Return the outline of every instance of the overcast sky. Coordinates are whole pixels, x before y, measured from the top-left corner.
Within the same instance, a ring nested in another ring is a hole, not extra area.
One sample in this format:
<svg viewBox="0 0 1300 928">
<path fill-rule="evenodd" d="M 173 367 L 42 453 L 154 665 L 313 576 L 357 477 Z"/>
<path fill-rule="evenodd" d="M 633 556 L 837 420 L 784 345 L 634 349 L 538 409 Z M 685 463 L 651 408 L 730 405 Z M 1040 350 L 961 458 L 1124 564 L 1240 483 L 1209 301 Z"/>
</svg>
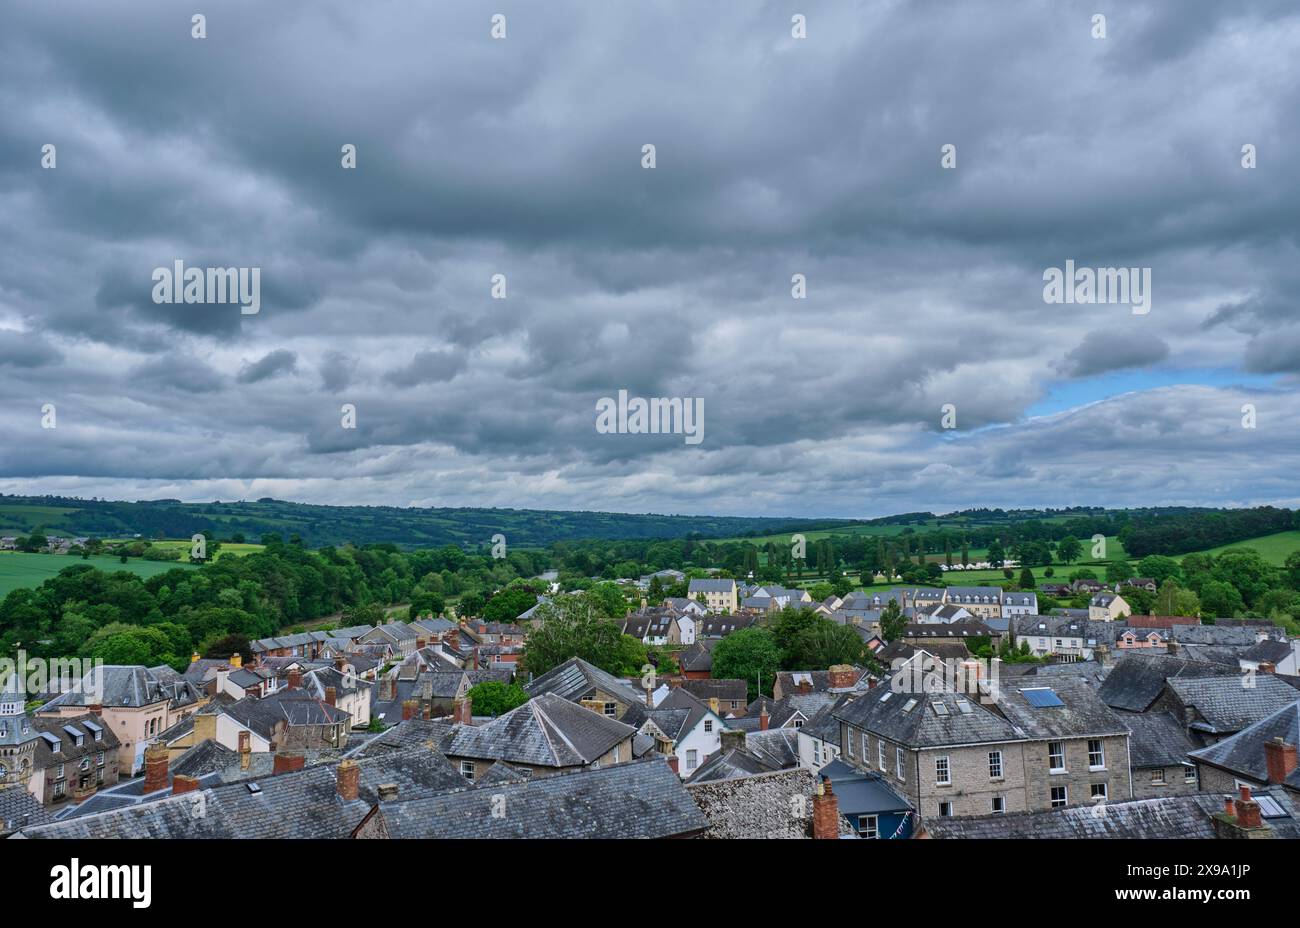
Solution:
<svg viewBox="0 0 1300 928">
<path fill-rule="evenodd" d="M 276 497 L 310 502 L 852 517 L 983 506 L 1300 504 L 1300 253 L 1300 16 L 1292 0 L 1132 2 L 597 2 L 465 0 L 216 0 L 194 4 L 12 1 L 0 17 L 0 492 L 198 500 Z M 154 304 L 151 273 L 174 263 L 261 268 L 261 312 L 220 304 Z M 1152 268 L 1151 309 L 1043 302 L 1043 272 L 1070 259 L 1080 266 Z M 618 394 L 703 398 L 705 439 L 597 433 L 596 401 Z M 207 39 L 191 38 L 191 13 L 207 15 Z M 342 145 L 357 145 L 357 169 L 341 168 Z M 807 39 L 791 37 L 792 14 L 807 16 Z M 807 275 L 807 299 L 791 298 L 794 273 Z M 505 274 L 507 299 L 491 299 L 492 275 Z M 506 39 L 489 36 L 495 12 L 506 14 Z M 956 145 L 957 168 L 940 167 L 942 145 Z M 342 404 L 356 405 L 356 429 L 341 427 Z M 1091 36 L 1096 11 L 1107 13 L 1106 39 Z M 1242 168 L 1242 145 L 1256 145 L 1258 167 Z M 941 428 L 943 405 L 956 406 L 957 429 Z M 57 168 L 41 168 L 44 144 L 56 145 Z M 656 145 L 656 168 L 642 169 L 644 144 Z M 1256 406 L 1257 428 L 1241 427 L 1246 403 Z M 56 428 L 42 428 L 43 405 L 55 405 Z"/>
</svg>

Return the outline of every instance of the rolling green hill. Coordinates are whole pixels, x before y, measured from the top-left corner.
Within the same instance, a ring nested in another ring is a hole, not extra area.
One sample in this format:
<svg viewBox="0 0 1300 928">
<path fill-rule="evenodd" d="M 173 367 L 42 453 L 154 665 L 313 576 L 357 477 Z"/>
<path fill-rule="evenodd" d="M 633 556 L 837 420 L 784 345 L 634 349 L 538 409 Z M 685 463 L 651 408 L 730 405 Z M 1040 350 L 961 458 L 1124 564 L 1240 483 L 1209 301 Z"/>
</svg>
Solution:
<svg viewBox="0 0 1300 928">
<path fill-rule="evenodd" d="M 494 534 L 504 534 L 510 547 L 541 547 L 558 541 L 711 537 L 853 524 L 848 520 L 728 517 L 476 508 L 419 508 L 313 505 L 269 499 L 246 502 L 183 503 L 176 500 L 126 502 L 48 497 L 0 496 L 0 535 L 26 535 L 41 528 L 48 535 L 112 538 L 186 538 L 197 532 L 211 533 L 224 540 L 239 532 L 254 543 L 264 534 L 297 535 L 310 547 L 348 543 L 391 543 L 406 547 L 433 547 L 451 544 L 486 547 Z"/>
<path fill-rule="evenodd" d="M 0 552 L 0 599 L 14 589 L 36 587 L 65 568 L 80 564 L 87 564 L 107 572 L 122 570 L 148 577 L 176 568 L 195 569 L 194 565 L 171 562 L 146 561 L 139 558 L 130 558 L 125 565 L 116 558 L 95 556 L 84 559 L 69 555 L 19 553 L 15 552 Z"/>
<path fill-rule="evenodd" d="M 1296 551 L 1300 551 L 1300 529 L 1262 536 L 1212 548 L 1200 553 L 1206 553 L 1216 556 L 1231 548 L 1249 548 L 1258 552 L 1266 561 L 1275 566 L 1282 566 L 1287 556 Z"/>
</svg>

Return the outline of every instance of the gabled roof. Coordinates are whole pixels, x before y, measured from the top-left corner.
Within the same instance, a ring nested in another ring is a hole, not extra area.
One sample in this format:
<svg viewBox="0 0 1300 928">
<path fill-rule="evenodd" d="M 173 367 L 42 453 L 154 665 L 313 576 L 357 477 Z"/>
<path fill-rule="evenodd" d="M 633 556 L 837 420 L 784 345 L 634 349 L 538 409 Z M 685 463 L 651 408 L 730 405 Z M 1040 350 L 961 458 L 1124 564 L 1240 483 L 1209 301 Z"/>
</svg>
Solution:
<svg viewBox="0 0 1300 928">
<path fill-rule="evenodd" d="M 1099 691 L 1102 700 L 1112 708 L 1141 713 L 1148 709 L 1164 689 L 1165 681 L 1170 678 L 1224 675 L 1239 678 L 1239 672 L 1206 663 L 1189 661 L 1173 656 L 1130 652 L 1123 655 L 1111 669 Z"/>
<path fill-rule="evenodd" d="M 101 669 L 102 692 L 95 687 L 97 670 L 88 671 L 77 687 L 53 698 L 37 711 L 46 712 L 68 707 L 85 707 L 96 704 L 114 708 L 139 708 L 167 701 L 176 707 L 192 704 L 204 696 L 192 682 L 172 672 L 166 676 L 139 665 L 105 665 Z"/>
<path fill-rule="evenodd" d="M 25 827 L 40 825 L 52 821 L 51 813 L 40 804 L 23 785 L 14 785 L 0 788 L 0 835 L 4 835 Z"/>
<path fill-rule="evenodd" d="M 554 694 L 570 701 L 577 702 L 594 690 L 598 690 L 624 703 L 629 708 L 624 717 L 629 724 L 636 726 L 644 719 L 644 696 L 625 681 L 618 678 L 580 658 L 574 657 L 527 683 L 523 688 L 532 696 Z"/>
<path fill-rule="evenodd" d="M 1195 717 L 1187 719 L 1191 728 L 1217 734 L 1236 733 L 1271 714 L 1294 704 L 1297 690 L 1267 674 L 1256 674 L 1251 676 L 1229 677 L 1176 678 L 1168 680 L 1167 685 L 1184 706 L 1195 710 Z"/>
<path fill-rule="evenodd" d="M 441 747 L 447 756 L 494 760 L 545 767 L 571 767 L 591 764 L 624 740 L 630 739 L 636 732 L 632 726 L 596 713 L 557 695 L 548 693 L 535 697 L 523 705 L 481 726 L 457 726 L 444 741 Z"/>
<path fill-rule="evenodd" d="M 267 740 L 272 738 L 276 724 L 281 721 L 287 722 L 290 727 L 346 724 L 350 719 L 350 714 L 326 703 L 303 690 L 282 689 L 276 693 L 264 698 L 246 697 L 226 707 L 223 712 Z"/>
<path fill-rule="evenodd" d="M 725 592 L 729 593 L 734 591 L 736 587 L 735 580 L 697 579 L 693 579 L 689 581 L 688 592 Z"/>
<path fill-rule="evenodd" d="M 1124 713 L 1122 720 L 1132 732 L 1130 743 L 1130 764 L 1135 769 L 1175 766 L 1189 762 L 1188 753 L 1197 747 L 1174 715 L 1169 712 L 1152 712 L 1148 713 Z"/>
<path fill-rule="evenodd" d="M 709 823 L 678 778 L 661 758 L 654 757 L 597 769 L 587 768 L 511 783 L 494 783 L 491 789 L 467 789 L 414 800 L 381 803 L 379 813 L 389 834 L 395 838 L 579 838 L 612 839 L 686 837 L 699 834 Z M 492 814 L 496 808 L 505 808 L 509 814 Z"/>
<path fill-rule="evenodd" d="M 681 682 L 679 688 L 706 702 L 711 698 L 729 701 L 738 701 L 743 704 L 747 702 L 747 681 L 736 679 L 686 679 Z"/>
<path fill-rule="evenodd" d="M 1193 751 L 1190 757 L 1240 776 L 1260 782 L 1266 782 L 1268 778 L 1265 756 L 1265 744 L 1278 738 L 1291 745 L 1300 744 L 1300 701 L 1296 701 L 1277 710 L 1233 735 L 1205 748 Z M 1292 789 L 1300 789 L 1300 767 L 1289 775 L 1286 781 Z"/>
<path fill-rule="evenodd" d="M 998 696 L 995 707 L 1009 722 L 1031 738 L 1044 739 L 1071 737 L 1125 735 L 1129 729 L 1102 701 L 1094 688 L 1085 678 L 1077 676 L 1060 676 L 1039 682 L 1033 678 L 1012 685 L 1004 684 L 998 687 Z"/>
<path fill-rule="evenodd" d="M 835 710 L 832 716 L 849 724 L 911 748 L 921 748 L 948 745 L 1010 742 L 1027 740 L 1030 736 L 1010 722 L 981 704 L 978 698 L 950 692 L 912 694 L 893 691 L 889 684 L 872 690 Z"/>
<path fill-rule="evenodd" d="M 466 782 L 441 754 L 422 747 L 406 751 L 355 760 L 359 768 L 359 799 L 344 802 L 337 793 L 337 763 L 322 764 L 257 780 L 213 787 L 27 829 L 21 833 L 27 838 L 246 838 L 255 839 L 314 838 L 346 838 L 378 801 L 378 786 L 394 783 L 402 796 L 416 797 L 464 787 Z"/>
<path fill-rule="evenodd" d="M 1211 819 L 1223 809 L 1223 794 L 1201 793 L 1190 795 L 1108 803 L 1101 807 L 1079 805 L 1046 812 L 1027 812 L 969 817 L 928 818 L 925 827 L 931 838 L 1045 838 L 1066 839 L 1089 838 L 1154 839 L 1196 838 L 1211 839 L 1216 837 Z M 1285 813 L 1280 818 L 1265 818 L 1264 822 L 1281 838 L 1300 838 L 1297 816 L 1300 812 L 1280 789 L 1255 793 L 1270 796 Z"/>
</svg>

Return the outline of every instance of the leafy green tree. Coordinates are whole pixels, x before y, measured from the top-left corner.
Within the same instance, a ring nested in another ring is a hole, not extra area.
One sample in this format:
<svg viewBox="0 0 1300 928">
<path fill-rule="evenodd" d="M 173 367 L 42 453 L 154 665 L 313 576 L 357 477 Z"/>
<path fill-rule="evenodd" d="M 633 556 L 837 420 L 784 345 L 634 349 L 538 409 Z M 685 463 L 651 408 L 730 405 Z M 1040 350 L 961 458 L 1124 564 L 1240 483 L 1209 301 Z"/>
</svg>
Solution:
<svg viewBox="0 0 1300 928">
<path fill-rule="evenodd" d="M 882 610 L 880 618 L 881 636 L 886 642 L 893 642 L 901 638 L 907 622 L 901 608 L 896 600 L 890 600 Z"/>
<path fill-rule="evenodd" d="M 1173 558 L 1162 555 L 1148 555 L 1139 561 L 1137 567 L 1137 576 L 1154 579 L 1158 587 L 1168 580 L 1175 580 L 1181 576 L 1181 572 L 1178 561 Z"/>
<path fill-rule="evenodd" d="M 539 675 L 574 657 L 579 657 L 611 673 L 618 673 L 625 658 L 620 627 L 610 619 L 603 617 L 584 592 L 559 596 L 540 605 L 535 614 L 538 624 L 529 635 L 524 645 L 523 662 L 529 672 Z"/>
<path fill-rule="evenodd" d="M 457 605 L 457 615 L 463 617 L 476 617 L 481 616 L 485 603 L 483 595 L 476 591 L 470 591 L 462 595 Z"/>
<path fill-rule="evenodd" d="M 485 621 L 510 623 L 516 621 L 517 617 L 537 604 L 537 590 L 529 585 L 520 584 L 510 586 L 498 592 L 489 600 L 482 610 L 482 617 Z"/>
<path fill-rule="evenodd" d="M 753 626 L 732 633 L 721 639 L 713 649 L 712 674 L 715 679 L 743 679 L 747 681 L 749 699 L 753 700 L 761 694 L 770 694 L 775 674 L 781 669 L 781 653 L 771 633 L 765 628 Z"/>
<path fill-rule="evenodd" d="M 1211 579 L 1203 583 L 1199 594 L 1203 612 L 1214 617 L 1232 617 L 1244 610 L 1244 601 L 1239 591 L 1230 584 L 1224 581 Z"/>
<path fill-rule="evenodd" d="M 1276 571 L 1256 550 L 1249 548 L 1231 548 L 1224 551 L 1214 559 L 1211 573 L 1214 578 L 1233 587 L 1248 606 L 1253 606 L 1261 596 L 1272 587 L 1276 576 Z M 1202 602 L 1207 601 L 1203 588 L 1201 594 Z"/>
<path fill-rule="evenodd" d="M 1107 566 L 1105 572 L 1107 582 L 1112 584 L 1119 583 L 1134 576 L 1133 569 L 1127 560 L 1120 559 L 1110 562 Z"/>
<path fill-rule="evenodd" d="M 864 659 L 866 652 L 865 642 L 855 629 L 848 625 L 841 625 L 820 616 L 815 624 L 799 633 L 797 639 L 797 648 L 803 659 L 803 669 L 820 670 L 839 664 L 860 664 Z"/>
<path fill-rule="evenodd" d="M 1058 541 L 1056 545 L 1056 556 L 1062 563 L 1071 564 L 1082 556 L 1082 545 L 1078 538 L 1068 535 Z"/>
<path fill-rule="evenodd" d="M 530 696 L 519 684 L 496 681 L 484 681 L 470 688 L 468 695 L 472 702 L 472 709 L 476 714 L 496 716 L 502 715 L 527 702 Z"/>
<path fill-rule="evenodd" d="M 1300 549 L 1288 555 L 1284 562 L 1284 580 L 1292 589 L 1300 589 Z"/>
</svg>

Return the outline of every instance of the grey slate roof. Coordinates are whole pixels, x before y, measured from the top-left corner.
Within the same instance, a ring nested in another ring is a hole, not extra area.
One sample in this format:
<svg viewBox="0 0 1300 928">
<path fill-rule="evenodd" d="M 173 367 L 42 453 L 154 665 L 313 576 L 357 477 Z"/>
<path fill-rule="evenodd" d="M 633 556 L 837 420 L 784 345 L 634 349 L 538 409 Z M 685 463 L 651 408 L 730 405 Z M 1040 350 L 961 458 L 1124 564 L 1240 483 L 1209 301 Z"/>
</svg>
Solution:
<svg viewBox="0 0 1300 928">
<path fill-rule="evenodd" d="M 686 679 L 681 682 L 679 688 L 688 692 L 699 699 L 705 702 L 714 697 L 726 701 L 738 701 L 742 704 L 747 703 L 747 681 L 736 679 Z"/>
<path fill-rule="evenodd" d="M 528 683 L 523 687 L 532 697 L 552 693 L 575 703 L 596 689 L 624 702 L 628 709 L 623 720 L 634 726 L 639 726 L 645 717 L 644 695 L 626 682 L 580 658 L 574 657 Z"/>
<path fill-rule="evenodd" d="M 594 712 L 554 694 L 544 694 L 482 726 L 456 726 L 443 742 L 442 749 L 447 756 L 497 760 L 534 766 L 561 768 L 591 764 L 623 741 L 631 738 L 636 730 L 631 726 Z"/>
<path fill-rule="evenodd" d="M 1184 706 L 1196 711 L 1188 717 L 1189 727 L 1217 734 L 1238 732 L 1265 717 L 1292 704 L 1296 698 L 1296 690 L 1268 674 L 1255 674 L 1253 680 L 1251 676 L 1231 677 L 1177 678 L 1169 680 L 1167 684 Z"/>
<path fill-rule="evenodd" d="M 395 838 L 579 838 L 612 839 L 681 837 L 699 834 L 709 823 L 678 778 L 661 758 L 656 757 L 595 769 L 576 770 L 517 783 L 496 784 L 490 789 L 471 789 L 408 801 L 382 803 L 379 811 L 390 835 Z M 494 816 L 493 808 L 505 811 Z"/>
<path fill-rule="evenodd" d="M 1112 708 L 1138 712 L 1147 710 L 1164 689 L 1165 681 L 1171 678 L 1229 674 L 1234 677 L 1239 676 L 1236 671 L 1229 672 L 1214 665 L 1190 661 L 1172 656 L 1154 654 L 1150 655 L 1130 652 L 1119 659 L 1109 672 L 1100 690 L 1101 699 Z"/>
<path fill-rule="evenodd" d="M 1173 766 L 1189 762 L 1188 753 L 1197 747 L 1174 715 L 1169 712 L 1153 712 L 1149 713 L 1124 713 L 1120 717 L 1133 733 L 1130 742 L 1130 762 L 1133 769 L 1141 769 Z"/>
<path fill-rule="evenodd" d="M 875 689 L 842 706 L 832 714 L 835 718 L 899 744 L 914 748 L 936 747 L 944 745 L 1010 742 L 1027 740 L 1028 735 L 998 714 L 979 704 L 979 700 L 948 692 L 911 694 L 894 691 L 887 685 Z M 935 704 L 943 705 L 945 711 L 941 714 L 934 709 Z"/>
<path fill-rule="evenodd" d="M 1205 748 L 1191 752 L 1193 759 L 1231 772 L 1247 779 L 1263 782 L 1268 780 L 1264 744 L 1279 737 L 1291 745 L 1300 744 L 1300 701 L 1293 701 L 1233 735 Z M 1300 791 L 1300 767 L 1287 778 L 1287 785 Z"/>
<path fill-rule="evenodd" d="M 24 827 L 45 824 L 51 820 L 51 814 L 21 785 L 0 788 L 0 837 Z"/>
<path fill-rule="evenodd" d="M 294 690 L 283 689 L 272 695 L 264 698 L 246 697 L 226 707 L 224 712 L 249 729 L 268 739 L 272 737 L 275 725 L 280 721 L 286 721 L 290 727 L 347 724 L 351 718 L 347 712 L 329 705 L 302 689 Z"/>
<path fill-rule="evenodd" d="M 1223 809 L 1222 794 L 1201 793 L 1192 795 L 1109 803 L 1100 812 L 1093 806 L 1075 806 L 1047 812 L 1027 812 L 969 817 L 928 818 L 925 827 L 932 838 L 1036 838 L 1207 839 L 1215 837 L 1211 817 Z M 1281 790 L 1266 791 L 1288 813 L 1283 817 L 1263 820 L 1282 838 L 1300 838 L 1297 816 L 1300 812 Z"/>
<path fill-rule="evenodd" d="M 224 785 L 23 830 L 24 838 L 346 838 L 378 801 L 377 788 L 382 784 L 396 784 L 401 795 L 416 797 L 463 787 L 466 782 L 442 755 L 422 747 L 417 749 L 358 760 L 360 787 L 358 800 L 345 801 L 338 797 L 336 764 L 321 764 L 255 781 L 256 791 L 246 782 Z"/>
<path fill-rule="evenodd" d="M 732 592 L 736 587 L 734 580 L 723 580 L 693 579 L 689 581 L 688 592 Z"/>
<path fill-rule="evenodd" d="M 1031 738 L 1040 739 L 1093 736 L 1124 735 L 1129 729 L 1101 700 L 1093 686 L 1081 677 L 1060 676 L 1040 682 L 1034 678 L 999 687 L 996 707 L 1010 723 Z M 1051 691 L 1063 705 L 1035 707 L 1028 696 L 1034 692 Z"/>
<path fill-rule="evenodd" d="M 695 672 L 706 673 L 711 672 L 712 658 L 712 651 L 709 645 L 715 642 L 711 639 L 706 641 L 698 640 L 681 652 L 678 659 L 680 668 L 684 672 Z"/>
<path fill-rule="evenodd" d="M 416 718 L 400 722 L 392 728 L 367 741 L 355 750 L 349 752 L 349 756 L 374 756 L 406 750 L 418 746 L 434 750 L 452 730 L 456 724 L 447 716 L 427 720 Z"/>
<path fill-rule="evenodd" d="M 1256 628 L 1248 626 L 1200 625 L 1174 625 L 1171 630 L 1173 639 L 1181 643 L 1194 643 L 1212 645 L 1238 645 L 1251 646 L 1256 643 Z"/>
<path fill-rule="evenodd" d="M 193 704 L 203 696 L 193 682 L 174 673 L 162 675 L 140 665 L 106 665 L 102 668 L 102 693 L 97 693 L 94 685 L 96 672 L 92 670 L 83 677 L 80 686 L 60 694 L 41 707 L 40 711 L 49 711 L 72 706 L 85 707 L 96 703 L 115 708 L 139 708 L 166 701 L 177 707 Z"/>
<path fill-rule="evenodd" d="M 1267 661 L 1275 664 L 1281 662 L 1292 654 L 1292 643 L 1271 639 L 1266 639 L 1247 649 L 1241 653 L 1240 657 L 1250 661 Z"/>
</svg>

